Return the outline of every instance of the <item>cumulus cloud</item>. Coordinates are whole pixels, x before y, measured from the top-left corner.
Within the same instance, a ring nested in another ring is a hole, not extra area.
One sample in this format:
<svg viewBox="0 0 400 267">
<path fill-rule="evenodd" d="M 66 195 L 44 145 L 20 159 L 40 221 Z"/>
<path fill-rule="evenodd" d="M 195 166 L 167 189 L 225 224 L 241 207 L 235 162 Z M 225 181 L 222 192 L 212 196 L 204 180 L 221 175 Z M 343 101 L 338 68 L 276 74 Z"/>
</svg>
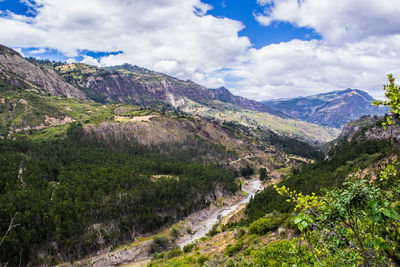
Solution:
<svg viewBox="0 0 400 267">
<path fill-rule="evenodd" d="M 46 52 L 46 48 L 38 48 L 40 49 L 33 50 L 28 53 L 32 54 L 42 54 Z"/>
<path fill-rule="evenodd" d="M 83 59 L 79 62 L 82 63 L 98 67 L 102 66 L 101 65 L 98 60 L 90 56 L 84 55 Z"/>
<path fill-rule="evenodd" d="M 77 60 L 74 58 L 68 58 L 66 61 L 67 64 L 77 63 Z"/>
<path fill-rule="evenodd" d="M 23 53 L 21 48 L 14 48 L 12 49 L 16 51 L 23 57 L 25 57 L 24 53 Z"/>
<path fill-rule="evenodd" d="M 123 53 L 107 56 L 101 59 L 100 63 L 104 65 L 111 65 L 129 63 L 149 68 L 157 68 L 170 74 L 179 75 L 180 78 L 191 78 L 200 73 L 209 74 L 223 67 L 227 64 L 237 61 L 250 48 L 250 43 L 247 37 L 239 37 L 238 33 L 243 27 L 243 23 L 225 18 L 218 18 L 205 14 L 212 7 L 197 0 L 138 0 L 132 1 L 110 0 L 59 0 L 55 1 L 47 0 L 37 0 L 35 8 L 37 14 L 34 18 L 11 14 L 0 18 L 0 42 L 10 46 L 29 47 L 47 47 L 54 48 L 60 51 L 67 57 L 77 57 L 82 50 L 99 51 L 123 51 Z"/>
<path fill-rule="evenodd" d="M 306 95 L 351 87 L 368 90 L 374 96 L 382 96 L 381 85 L 386 82 L 385 73 L 400 74 L 398 59 L 400 55 L 400 6 L 397 0 L 256 0 L 264 9 L 264 13 L 255 15 L 255 19 L 266 26 L 277 21 L 288 22 L 298 27 L 310 27 L 322 36 L 322 40 L 301 41 L 297 40 L 268 45 L 259 49 L 252 48 L 249 39 L 238 34 L 245 26 L 240 22 L 226 18 L 216 17 L 206 14 L 212 7 L 197 0 L 56 0 L 22 0 L 29 4 L 33 17 L 4 12 L 0 15 L 0 43 L 13 47 L 38 47 L 40 52 L 47 48 L 59 50 L 71 62 L 85 50 L 99 52 L 121 51 L 121 53 L 104 56 L 98 60 L 85 55 L 82 62 L 97 66 L 105 66 L 130 63 L 196 82 L 209 87 L 217 87 L 229 84 L 235 93 L 260 100 L 271 98 Z"/>
<path fill-rule="evenodd" d="M 367 1 L 363 0 L 327 0 L 323 1 L 319 0 L 258 0 L 259 4 L 265 6 L 265 14 L 256 14 L 256 18 L 261 24 L 268 25 L 275 21 L 283 21 L 291 23 L 301 27 L 309 27 L 314 29 L 323 36 L 326 41 L 332 44 L 340 45 L 346 42 L 353 42 L 362 40 L 371 36 L 385 36 L 400 33 L 400 22 L 398 15 L 400 12 L 400 5 L 398 0 L 371 0 Z"/>
<path fill-rule="evenodd" d="M 281 97 L 290 97 L 314 94 L 348 88 L 354 88 L 366 90 L 375 97 L 379 98 L 383 96 L 382 84 L 386 83 L 386 73 L 400 74 L 400 64 L 396 59 L 400 54 L 400 35 L 382 38 L 371 37 L 361 42 L 348 44 L 341 47 L 335 47 L 327 45 L 322 41 L 317 40 L 307 41 L 293 40 L 289 42 L 266 46 L 261 49 L 252 49 L 246 64 L 237 65 L 230 73 L 241 79 L 237 84 L 235 92 L 259 100 Z"/>
<path fill-rule="evenodd" d="M 175 60 L 161 60 L 156 62 L 155 61 L 153 69 L 156 71 L 162 72 L 165 73 L 175 73 L 180 70 L 179 65 Z"/>
</svg>

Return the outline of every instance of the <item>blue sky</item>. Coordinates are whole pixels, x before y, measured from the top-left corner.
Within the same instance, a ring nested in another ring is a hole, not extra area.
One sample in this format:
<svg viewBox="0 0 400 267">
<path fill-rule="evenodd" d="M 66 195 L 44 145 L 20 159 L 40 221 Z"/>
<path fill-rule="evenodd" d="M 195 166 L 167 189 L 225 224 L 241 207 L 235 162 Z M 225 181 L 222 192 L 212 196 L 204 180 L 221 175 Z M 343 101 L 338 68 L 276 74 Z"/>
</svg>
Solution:
<svg viewBox="0 0 400 267">
<path fill-rule="evenodd" d="M 261 48 L 269 44 L 285 42 L 295 39 L 305 40 L 320 39 L 320 36 L 312 28 L 306 27 L 298 27 L 290 23 L 280 22 L 276 22 L 268 26 L 261 25 L 254 17 L 253 13 L 263 13 L 263 9 L 256 1 L 242 0 L 223 0 L 225 1 L 217 0 L 205 0 L 204 2 L 213 6 L 213 9 L 207 13 L 217 17 L 225 17 L 240 21 L 245 25 L 245 28 L 239 32 L 239 36 L 247 36 L 255 48 Z"/>
<path fill-rule="evenodd" d="M 254 13 L 263 13 L 263 8 L 255 1 L 247 0 L 243 1 L 233 0 L 203 0 L 203 2 L 214 7 L 206 13 L 216 17 L 224 17 L 239 21 L 243 23 L 244 29 L 238 32 L 238 36 L 245 36 L 249 38 L 253 48 L 260 48 L 270 44 L 285 42 L 295 39 L 305 40 L 318 39 L 322 39 L 317 32 L 313 29 L 309 27 L 299 27 L 287 22 L 276 22 L 268 26 L 261 25 L 254 17 Z M 0 10 L 4 12 L 10 11 L 16 14 L 34 17 L 36 12 L 26 2 L 15 0 L 3 0 L 0 4 Z M 38 54 L 32 54 L 29 52 L 37 50 L 34 47 L 21 49 L 25 56 L 39 57 L 51 60 L 56 60 L 65 61 L 69 58 L 54 49 L 48 49 L 46 52 Z M 77 61 L 81 61 L 84 55 L 90 56 L 98 59 L 111 53 L 102 51 L 98 52 L 83 50 L 78 57 L 74 57 Z"/>
<path fill-rule="evenodd" d="M 100 66 L 106 66 L 127 63 L 134 64 L 185 79 L 189 79 L 208 87 L 226 86 L 237 94 L 257 100 L 308 95 L 346 88 L 359 88 L 367 91 L 375 97 L 381 97 L 387 73 L 400 73 L 400 64 L 397 59 L 400 55 L 400 6 L 397 0 L 205 0 L 133 0 L 129 1 L 111 0 L 0 0 L 0 43 L 15 49 L 24 55 L 45 59 L 72 62 L 80 62 Z"/>
</svg>

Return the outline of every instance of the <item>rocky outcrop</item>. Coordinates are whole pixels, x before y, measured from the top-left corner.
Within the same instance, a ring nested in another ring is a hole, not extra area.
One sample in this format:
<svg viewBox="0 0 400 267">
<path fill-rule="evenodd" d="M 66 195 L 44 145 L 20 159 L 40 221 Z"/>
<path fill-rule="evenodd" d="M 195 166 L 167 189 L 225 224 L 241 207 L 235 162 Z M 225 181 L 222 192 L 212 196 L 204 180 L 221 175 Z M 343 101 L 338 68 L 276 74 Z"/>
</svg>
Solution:
<svg viewBox="0 0 400 267">
<path fill-rule="evenodd" d="M 374 127 L 366 132 L 366 136 L 368 139 L 383 140 L 383 139 L 388 140 L 393 140 L 397 143 L 400 143 L 400 124 L 396 124 L 389 126 L 387 126 L 386 130 L 382 127 Z"/>
<path fill-rule="evenodd" d="M 379 122 L 382 118 L 383 117 L 373 116 L 363 116 L 363 117 L 357 120 L 348 123 L 344 126 L 340 135 L 337 139 L 346 139 L 350 141 L 361 129 L 368 128 L 372 127 L 374 124 L 379 123 Z"/>
<path fill-rule="evenodd" d="M 26 89 L 31 89 L 36 91 L 40 91 L 44 90 L 44 93 L 49 93 L 52 95 L 65 96 L 69 98 L 80 99 L 87 99 L 84 93 L 78 89 L 64 81 L 59 75 L 52 70 L 47 69 L 43 67 L 40 67 L 26 60 L 15 51 L 4 46 L 0 46 L 0 70 L 1 78 L 19 88 L 23 84 L 29 88 Z"/>
</svg>

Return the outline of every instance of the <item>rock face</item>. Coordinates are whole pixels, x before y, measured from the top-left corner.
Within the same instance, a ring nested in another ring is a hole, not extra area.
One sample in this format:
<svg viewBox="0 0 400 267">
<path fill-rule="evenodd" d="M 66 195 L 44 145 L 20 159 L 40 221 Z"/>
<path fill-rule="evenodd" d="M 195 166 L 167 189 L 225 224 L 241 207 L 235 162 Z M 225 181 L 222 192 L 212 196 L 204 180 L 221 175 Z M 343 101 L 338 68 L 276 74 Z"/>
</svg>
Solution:
<svg viewBox="0 0 400 267">
<path fill-rule="evenodd" d="M 338 139 L 346 139 L 350 141 L 359 131 L 365 128 L 369 128 L 373 126 L 375 124 L 381 124 L 380 121 L 383 117 L 373 116 L 364 116 L 359 119 L 348 123 L 342 128 L 342 131 Z"/>
<path fill-rule="evenodd" d="M 69 98 L 80 99 L 87 99 L 84 93 L 68 83 L 52 70 L 46 69 L 44 67 L 40 67 L 26 60 L 15 51 L 4 46 L 0 45 L 0 79 L 4 80 L 9 83 L 17 87 L 23 86 L 27 89 L 38 91 L 43 91 L 52 95 L 65 96 Z"/>
<path fill-rule="evenodd" d="M 372 104 L 373 98 L 366 92 L 356 89 L 345 89 L 347 90 L 338 91 L 306 97 L 302 97 L 290 99 L 282 99 L 263 101 L 265 105 L 272 109 L 281 111 L 290 117 L 330 127 L 341 128 L 348 122 L 359 118 L 365 115 L 382 115 L 386 113 L 387 109 L 378 107 L 373 107 Z"/>
</svg>

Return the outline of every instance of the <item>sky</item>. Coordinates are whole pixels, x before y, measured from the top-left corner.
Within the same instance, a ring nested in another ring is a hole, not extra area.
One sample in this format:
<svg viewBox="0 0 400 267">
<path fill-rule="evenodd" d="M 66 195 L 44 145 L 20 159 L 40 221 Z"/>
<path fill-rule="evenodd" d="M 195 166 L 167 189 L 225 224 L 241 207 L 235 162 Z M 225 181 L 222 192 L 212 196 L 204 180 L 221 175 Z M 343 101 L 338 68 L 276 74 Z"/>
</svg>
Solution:
<svg viewBox="0 0 400 267">
<path fill-rule="evenodd" d="M 69 62 L 81 62 L 98 66 L 107 66 L 129 63 L 171 75 L 185 80 L 189 79 L 209 88 L 225 86 L 235 94 L 257 100 L 303 96 L 350 88 L 363 89 L 376 98 L 383 98 L 383 84 L 387 83 L 386 74 L 391 73 L 400 78 L 400 0 L 84 0 L 0 0 L 0 43 L 16 50 L 26 57 Z"/>
</svg>

